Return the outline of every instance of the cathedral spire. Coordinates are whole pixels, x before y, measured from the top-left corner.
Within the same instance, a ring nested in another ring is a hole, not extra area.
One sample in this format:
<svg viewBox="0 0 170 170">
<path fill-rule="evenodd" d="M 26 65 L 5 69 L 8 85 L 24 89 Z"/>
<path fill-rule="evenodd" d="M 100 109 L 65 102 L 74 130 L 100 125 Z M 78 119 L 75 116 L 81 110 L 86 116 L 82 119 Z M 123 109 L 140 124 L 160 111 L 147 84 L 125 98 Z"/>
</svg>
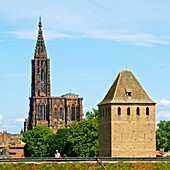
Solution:
<svg viewBox="0 0 170 170">
<path fill-rule="evenodd" d="M 42 28 L 41 15 L 39 18 L 39 26 L 38 24 L 39 27 L 37 40 L 36 47 L 35 51 L 34 58 L 42 58 L 40 59 L 44 58 L 47 58 L 47 55 L 45 46 L 43 34 Z"/>
</svg>

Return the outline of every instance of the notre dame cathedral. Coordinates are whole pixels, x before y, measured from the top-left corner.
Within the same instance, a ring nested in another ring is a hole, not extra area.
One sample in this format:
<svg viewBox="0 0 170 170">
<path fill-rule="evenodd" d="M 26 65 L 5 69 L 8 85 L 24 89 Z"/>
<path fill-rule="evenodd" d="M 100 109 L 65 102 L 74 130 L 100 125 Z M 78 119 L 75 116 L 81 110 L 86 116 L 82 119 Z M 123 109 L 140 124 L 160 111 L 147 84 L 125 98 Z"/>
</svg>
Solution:
<svg viewBox="0 0 170 170">
<path fill-rule="evenodd" d="M 55 97 L 51 96 L 50 71 L 50 60 L 47 56 L 43 34 L 42 27 L 41 17 L 40 16 L 39 23 L 39 27 L 37 41 L 34 55 L 34 59 L 32 61 L 32 74 L 31 93 L 29 109 L 29 115 L 27 119 L 25 119 L 24 126 L 24 131 L 30 130 L 34 128 L 36 126 L 46 126 L 51 128 L 55 134 L 56 130 L 57 132 L 58 127 L 67 127 L 71 124 L 76 120 L 80 121 L 81 119 L 82 121 L 83 113 L 83 109 L 82 102 L 83 98 L 81 98 L 77 95 L 72 93 L 65 94 L 60 97 Z"/>
</svg>

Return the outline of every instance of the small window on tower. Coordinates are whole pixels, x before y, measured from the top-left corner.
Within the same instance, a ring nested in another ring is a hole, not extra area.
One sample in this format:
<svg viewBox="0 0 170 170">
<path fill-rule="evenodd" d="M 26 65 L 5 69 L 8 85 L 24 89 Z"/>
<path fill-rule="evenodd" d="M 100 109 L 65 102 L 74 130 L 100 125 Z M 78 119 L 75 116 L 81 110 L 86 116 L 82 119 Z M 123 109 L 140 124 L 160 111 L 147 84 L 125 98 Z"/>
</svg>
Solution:
<svg viewBox="0 0 170 170">
<path fill-rule="evenodd" d="M 127 94 L 126 92 L 127 96 L 131 96 L 131 92 L 127 92 Z"/>
<path fill-rule="evenodd" d="M 140 109 L 141 108 L 137 107 L 136 112 L 136 113 L 139 117 L 140 113 Z"/>
<path fill-rule="evenodd" d="M 118 107 L 118 115 L 121 115 L 121 109 L 122 108 Z"/>
<path fill-rule="evenodd" d="M 149 108 L 147 106 L 146 111 L 146 115 L 149 116 Z"/>
<path fill-rule="evenodd" d="M 131 89 L 127 87 L 125 90 L 125 92 L 127 96 L 131 96 L 131 92 L 132 93 Z"/>
<path fill-rule="evenodd" d="M 130 107 L 128 107 L 127 110 L 127 115 L 130 116 Z"/>
</svg>

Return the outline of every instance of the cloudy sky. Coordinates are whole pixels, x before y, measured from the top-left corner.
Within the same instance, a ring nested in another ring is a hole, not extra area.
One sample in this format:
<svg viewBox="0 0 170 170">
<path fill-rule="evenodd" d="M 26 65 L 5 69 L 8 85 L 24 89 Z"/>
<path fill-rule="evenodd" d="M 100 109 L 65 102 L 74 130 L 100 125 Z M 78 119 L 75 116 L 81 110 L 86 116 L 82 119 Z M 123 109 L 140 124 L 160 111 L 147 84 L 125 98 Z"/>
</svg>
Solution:
<svg viewBox="0 0 170 170">
<path fill-rule="evenodd" d="M 131 70 L 139 81 L 150 97 L 157 102 L 157 107 L 156 111 L 157 117 L 157 123 L 161 120 L 169 120 L 170 116 L 170 16 L 170 1 L 168 0 L 105 0 L 85 0 L 83 1 L 75 0 L 6 0 L 0 0 L 0 131 L 7 131 L 13 133 L 19 133 L 23 125 L 23 120 L 28 116 L 31 79 L 31 59 L 33 59 L 37 34 L 39 16 L 41 15 L 43 24 L 43 28 L 48 57 L 50 58 L 51 66 L 51 87 L 53 96 L 59 96 L 71 91 L 79 95 L 84 98 L 84 112 L 93 109 L 102 100 L 116 77 L 121 70 Z"/>
</svg>

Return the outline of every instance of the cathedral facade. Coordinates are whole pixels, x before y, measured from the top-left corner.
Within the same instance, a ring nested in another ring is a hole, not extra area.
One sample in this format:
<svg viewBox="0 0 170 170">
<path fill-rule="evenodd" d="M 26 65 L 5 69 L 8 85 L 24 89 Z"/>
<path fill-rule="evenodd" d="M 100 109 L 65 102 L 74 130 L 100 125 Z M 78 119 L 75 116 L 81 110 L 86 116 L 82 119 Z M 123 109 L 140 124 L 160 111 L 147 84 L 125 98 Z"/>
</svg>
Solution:
<svg viewBox="0 0 170 170">
<path fill-rule="evenodd" d="M 99 156 L 102 157 L 156 157 L 156 130 L 155 111 L 155 107 L 156 103 L 151 99 L 149 97 L 131 71 L 121 71 L 119 74 L 103 100 L 98 104 L 99 110 Z"/>
<path fill-rule="evenodd" d="M 36 126 L 45 126 L 50 127 L 53 131 L 55 133 L 59 127 L 66 127 L 71 125 L 75 120 L 79 121 L 82 120 L 83 116 L 83 109 L 82 102 L 83 98 L 79 97 L 79 95 L 72 93 L 71 92 L 66 94 L 59 97 L 55 97 L 51 96 L 50 70 L 50 60 L 47 56 L 47 54 L 43 35 L 41 18 L 40 17 L 39 23 L 39 27 L 37 41 L 34 55 L 34 59 L 32 61 L 32 74 L 31 93 L 29 109 L 29 113 L 28 117 L 25 121 L 24 124 L 24 131 L 30 130 L 32 129 Z"/>
</svg>

